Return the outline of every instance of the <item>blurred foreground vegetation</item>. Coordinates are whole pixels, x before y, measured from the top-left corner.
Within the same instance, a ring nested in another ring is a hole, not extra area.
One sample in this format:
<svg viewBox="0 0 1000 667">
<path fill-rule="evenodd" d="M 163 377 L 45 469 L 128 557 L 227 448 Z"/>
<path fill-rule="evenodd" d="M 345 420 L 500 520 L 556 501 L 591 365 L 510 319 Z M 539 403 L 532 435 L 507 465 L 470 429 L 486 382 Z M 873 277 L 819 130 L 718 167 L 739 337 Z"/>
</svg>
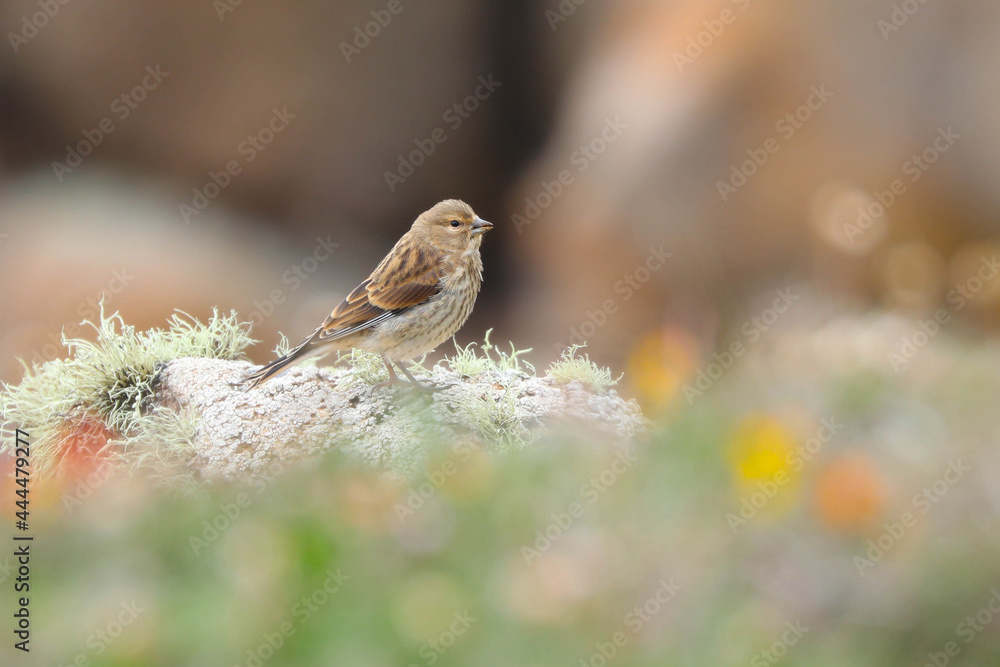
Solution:
<svg viewBox="0 0 1000 667">
<path fill-rule="evenodd" d="M 646 439 L 625 450 L 566 433 L 502 454 L 431 443 L 426 471 L 406 480 L 373 471 L 334 453 L 312 468 L 276 470 L 273 478 L 252 487 L 217 485 L 184 495 L 112 469 L 85 470 L 32 491 L 34 652 L 4 664 L 74 665 L 372 665 L 856 665 L 993 664 L 1000 647 L 1000 594 L 998 464 L 989 409 L 998 393 L 997 353 L 939 338 L 905 373 L 895 374 L 878 353 L 867 359 L 851 345 L 869 345 L 878 324 L 861 332 L 841 331 L 782 338 L 739 361 L 705 392 L 686 401 L 679 379 L 662 366 L 664 384 L 675 378 L 674 401 L 665 406 L 635 387 L 659 422 Z M 826 346 L 826 360 L 809 353 L 812 343 Z"/>
</svg>

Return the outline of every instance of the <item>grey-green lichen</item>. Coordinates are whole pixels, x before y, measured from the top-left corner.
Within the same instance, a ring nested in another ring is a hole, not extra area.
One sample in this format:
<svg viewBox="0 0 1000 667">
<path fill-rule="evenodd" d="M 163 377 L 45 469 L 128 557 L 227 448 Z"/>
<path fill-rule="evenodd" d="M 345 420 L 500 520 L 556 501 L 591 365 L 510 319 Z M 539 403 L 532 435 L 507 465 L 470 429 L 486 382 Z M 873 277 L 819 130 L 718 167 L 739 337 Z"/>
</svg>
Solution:
<svg viewBox="0 0 1000 667">
<path fill-rule="evenodd" d="M 118 312 L 106 316 L 102 307 L 98 322 L 83 321 L 95 330 L 95 340 L 61 337 L 69 353 L 67 358 L 27 366 L 20 384 L 4 384 L 0 396 L 5 433 L 17 427 L 29 431 L 32 437 L 33 463 L 38 473 L 47 473 L 62 460 L 67 442 L 73 437 L 79 424 L 87 424 L 88 433 L 105 430 L 112 440 L 125 441 L 157 425 L 158 417 L 150 413 L 155 393 L 155 382 L 161 368 L 172 359 L 191 357 L 236 360 L 252 342 L 246 325 L 241 325 L 235 313 L 220 315 L 216 310 L 205 324 L 183 313 L 172 315 L 167 327 L 141 332 L 124 323 Z M 4 438 L 4 446 L 9 446 L 11 438 Z"/>
<path fill-rule="evenodd" d="M 547 374 L 563 384 L 575 381 L 595 392 L 602 392 L 618 384 L 622 376 L 614 379 L 609 368 L 597 366 L 586 354 L 580 355 L 578 351 L 585 346 L 579 345 L 573 345 L 561 353 L 561 357 L 549 367 Z"/>
</svg>

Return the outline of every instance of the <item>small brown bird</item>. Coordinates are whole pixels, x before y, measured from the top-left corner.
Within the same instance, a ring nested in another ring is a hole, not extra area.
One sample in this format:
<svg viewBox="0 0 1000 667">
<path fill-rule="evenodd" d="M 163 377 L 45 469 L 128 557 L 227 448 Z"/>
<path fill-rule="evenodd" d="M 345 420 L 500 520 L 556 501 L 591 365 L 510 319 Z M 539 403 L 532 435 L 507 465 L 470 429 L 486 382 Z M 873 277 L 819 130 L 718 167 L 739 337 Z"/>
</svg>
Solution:
<svg viewBox="0 0 1000 667">
<path fill-rule="evenodd" d="M 381 354 L 392 382 L 399 381 L 391 365 L 394 361 L 412 383 L 420 385 L 409 371 L 399 362 L 423 355 L 454 335 L 469 318 L 482 283 L 482 264 L 480 249 L 483 234 L 493 228 L 492 224 L 478 217 L 465 202 L 446 199 L 419 216 L 370 276 L 349 294 L 303 344 L 245 378 L 253 387 L 269 379 L 291 364 L 321 351 L 358 349 Z"/>
</svg>

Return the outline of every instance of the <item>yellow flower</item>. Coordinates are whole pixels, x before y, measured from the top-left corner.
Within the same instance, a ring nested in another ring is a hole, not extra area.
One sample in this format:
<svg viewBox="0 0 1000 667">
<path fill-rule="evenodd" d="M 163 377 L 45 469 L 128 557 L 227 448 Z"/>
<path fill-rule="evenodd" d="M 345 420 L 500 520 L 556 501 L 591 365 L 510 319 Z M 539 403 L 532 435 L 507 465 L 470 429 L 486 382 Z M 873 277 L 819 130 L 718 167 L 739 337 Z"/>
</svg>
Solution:
<svg viewBox="0 0 1000 667">
<path fill-rule="evenodd" d="M 792 430 L 780 420 L 770 415 L 752 414 L 741 420 L 730 438 L 728 456 L 740 497 L 750 502 L 755 509 L 771 514 L 788 510 L 798 494 L 799 474 L 791 465 L 796 447 L 796 438 Z"/>
</svg>

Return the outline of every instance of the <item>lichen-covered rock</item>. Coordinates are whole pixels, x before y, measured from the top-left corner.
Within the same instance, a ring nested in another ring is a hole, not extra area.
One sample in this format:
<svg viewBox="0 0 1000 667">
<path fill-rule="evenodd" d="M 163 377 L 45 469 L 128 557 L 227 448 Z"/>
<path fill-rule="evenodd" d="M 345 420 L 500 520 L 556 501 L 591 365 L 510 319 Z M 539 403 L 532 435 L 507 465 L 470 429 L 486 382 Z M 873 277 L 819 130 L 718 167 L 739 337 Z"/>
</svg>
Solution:
<svg viewBox="0 0 1000 667">
<path fill-rule="evenodd" d="M 426 444 L 471 439 L 493 449 L 527 444 L 557 424 L 576 424 L 582 432 L 599 433 L 603 440 L 624 442 L 644 429 L 646 422 L 637 403 L 623 399 L 614 390 L 590 391 L 577 381 L 562 383 L 549 376 L 538 377 L 519 370 L 490 369 L 474 377 L 465 377 L 439 364 L 420 380 L 441 387 L 434 393 L 392 386 L 372 388 L 349 369 L 307 366 L 294 367 L 260 387 L 249 389 L 241 382 L 254 367 L 246 362 L 186 357 L 169 362 L 158 377 L 155 404 L 189 414 L 197 425 L 193 441 L 194 451 L 191 467 L 205 479 L 243 479 L 266 475 L 271 467 L 311 458 L 332 447 L 339 447 L 380 468 L 406 473 L 421 463 Z"/>
</svg>

